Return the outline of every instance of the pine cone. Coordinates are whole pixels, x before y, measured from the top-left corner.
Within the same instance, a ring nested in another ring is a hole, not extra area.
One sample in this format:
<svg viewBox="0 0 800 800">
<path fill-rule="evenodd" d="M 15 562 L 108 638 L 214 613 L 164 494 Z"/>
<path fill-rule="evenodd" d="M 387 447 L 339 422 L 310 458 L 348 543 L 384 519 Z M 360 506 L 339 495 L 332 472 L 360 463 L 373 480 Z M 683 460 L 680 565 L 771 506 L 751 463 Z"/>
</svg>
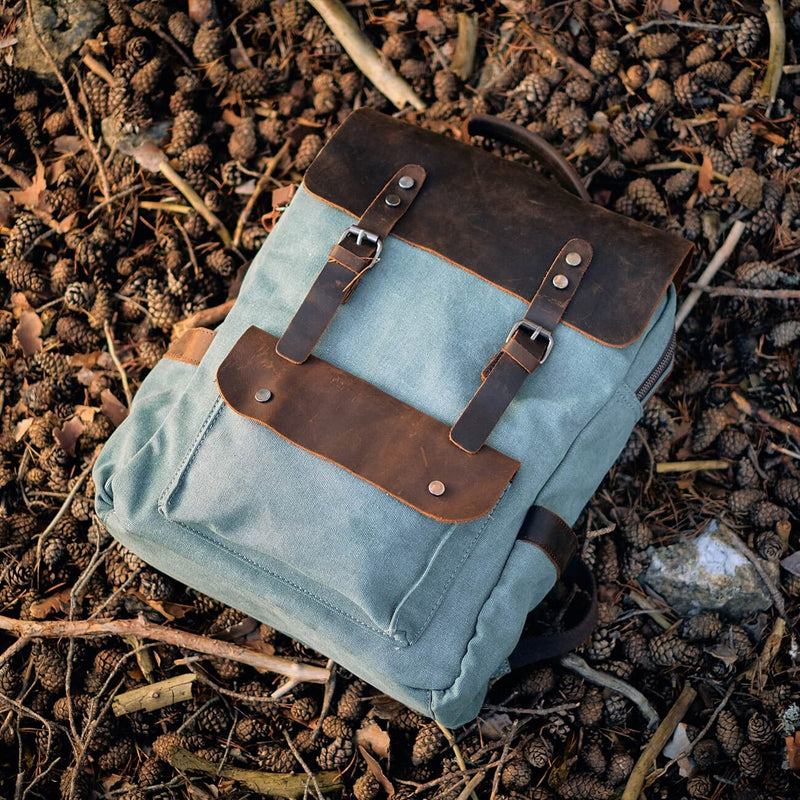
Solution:
<svg viewBox="0 0 800 800">
<path fill-rule="evenodd" d="M 202 119 L 198 113 L 192 110 L 185 110 L 176 115 L 172 128 L 170 142 L 166 148 L 166 152 L 170 155 L 179 155 L 197 141 L 202 129 Z"/>
<path fill-rule="evenodd" d="M 322 138 L 316 134 L 309 134 L 304 137 L 299 146 L 294 160 L 294 164 L 296 169 L 301 172 L 305 171 L 312 163 L 323 144 Z"/>
<path fill-rule="evenodd" d="M 645 213 L 658 217 L 666 217 L 668 213 L 667 209 L 656 188 L 652 181 L 648 178 L 637 178 L 630 183 L 626 191 L 627 196 L 631 198 L 639 210 Z"/>
<path fill-rule="evenodd" d="M 775 736 L 775 727 L 770 722 L 767 716 L 760 712 L 756 712 L 749 717 L 747 725 L 747 737 L 749 741 L 758 746 L 767 746 L 771 744 Z"/>
<path fill-rule="evenodd" d="M 717 452 L 720 458 L 731 459 L 735 459 L 742 455 L 748 447 L 750 443 L 746 434 L 737 428 L 725 428 L 718 436 L 716 440 L 716 446 Z"/>
<path fill-rule="evenodd" d="M 373 776 L 371 772 L 365 772 L 353 783 L 353 795 L 356 800 L 375 800 L 380 792 L 380 785 L 377 779 Z"/>
<path fill-rule="evenodd" d="M 398 32 L 390 34 L 381 46 L 381 52 L 385 57 L 396 61 L 400 61 L 406 58 L 411 54 L 413 47 L 413 43 L 409 36 Z"/>
<path fill-rule="evenodd" d="M 322 731 L 324 735 L 331 739 L 341 738 L 342 739 L 349 739 L 353 737 L 354 731 L 351 725 L 341 718 L 335 715 L 329 715 L 324 718 L 322 724 Z"/>
<path fill-rule="evenodd" d="M 171 14 L 167 22 L 167 26 L 170 33 L 184 48 L 191 48 L 195 39 L 196 33 L 196 29 L 194 24 L 188 15 L 182 11 L 177 11 Z"/>
<path fill-rule="evenodd" d="M 528 741 L 523 750 L 523 754 L 528 763 L 533 767 L 537 769 L 545 769 L 550 763 L 554 754 L 554 748 L 548 739 L 537 737 Z"/>
<path fill-rule="evenodd" d="M 289 772 L 293 772 L 297 766 L 296 759 L 289 749 L 277 744 L 267 744 L 259 747 L 257 751 L 260 764 L 262 768 L 269 772 L 284 773 Z"/>
<path fill-rule="evenodd" d="M 695 666 L 699 663 L 701 656 L 700 650 L 692 644 L 683 640 L 672 632 L 666 632 L 651 639 L 648 646 L 650 656 L 654 664 L 664 667 L 687 666 Z"/>
<path fill-rule="evenodd" d="M 614 793 L 612 788 L 590 773 L 573 772 L 559 785 L 555 787 L 559 797 L 565 800 L 610 800 Z"/>
<path fill-rule="evenodd" d="M 638 42 L 638 50 L 641 56 L 648 59 L 655 59 L 660 58 L 668 53 L 679 44 L 680 38 L 677 34 L 665 32 L 656 32 L 658 33 L 648 34 L 641 37 Z"/>
<path fill-rule="evenodd" d="M 350 762 L 354 754 L 354 745 L 351 740 L 338 738 L 333 740 L 330 744 L 322 748 L 317 758 L 317 762 L 322 770 L 332 770 L 343 771 Z"/>
<path fill-rule="evenodd" d="M 518 758 L 508 760 L 501 773 L 501 781 L 504 787 L 512 791 L 523 791 L 530 784 L 532 776 L 531 768 L 526 761 Z"/>
<path fill-rule="evenodd" d="M 667 195 L 673 197 L 683 197 L 690 193 L 694 188 L 696 184 L 696 173 L 690 170 L 683 169 L 672 175 L 665 181 L 664 188 Z"/>
<path fill-rule="evenodd" d="M 720 749 L 716 741 L 712 739 L 702 739 L 695 745 L 692 755 L 698 767 L 702 769 L 708 769 L 713 767 L 721 760 Z"/>
<path fill-rule="evenodd" d="M 443 746 L 445 742 L 442 732 L 436 724 L 429 724 L 419 730 L 415 738 L 413 746 L 411 760 L 414 765 L 426 764 L 431 761 L 438 752 Z"/>
<path fill-rule="evenodd" d="M 723 141 L 723 149 L 727 155 L 731 158 L 734 163 L 741 164 L 745 162 L 749 157 L 752 151 L 754 145 L 755 139 L 750 122 L 746 119 L 740 119 L 735 126 L 728 134 Z"/>
<path fill-rule="evenodd" d="M 733 71 L 730 65 L 722 61 L 713 61 L 703 64 L 694 71 L 695 79 L 705 87 L 723 87 L 730 83 L 733 77 Z"/>
<path fill-rule="evenodd" d="M 195 722 L 198 728 L 205 734 L 218 737 L 227 735 L 229 731 L 231 723 L 230 715 L 224 706 L 218 704 L 214 704 L 203 709 L 195 718 Z"/>
<path fill-rule="evenodd" d="M 749 778 L 756 778 L 763 772 L 764 766 L 763 758 L 757 746 L 752 743 L 746 743 L 741 748 L 737 756 L 737 762 L 742 776 Z"/>
<path fill-rule="evenodd" d="M 590 70 L 594 73 L 596 77 L 601 78 L 609 76 L 616 72 L 620 63 L 619 53 L 606 47 L 602 47 L 597 49 L 590 59 Z"/>
<path fill-rule="evenodd" d="M 208 20 L 201 25 L 196 34 L 192 46 L 192 52 L 197 61 L 201 64 L 207 64 L 216 60 L 222 55 L 222 50 L 223 32 L 218 23 L 212 20 Z"/>
<path fill-rule="evenodd" d="M 751 210 L 755 210 L 761 207 L 762 199 L 762 181 L 755 171 L 747 167 L 742 167 L 732 170 L 728 182 L 728 190 L 742 205 Z"/>
<path fill-rule="evenodd" d="M 691 446 L 692 453 L 699 453 L 708 448 L 715 440 L 720 433 L 731 423 L 731 419 L 723 409 L 711 408 L 703 412 L 693 431 Z"/>
<path fill-rule="evenodd" d="M 744 742 L 744 735 L 733 712 L 726 708 L 721 711 L 717 719 L 716 724 L 715 731 L 718 742 L 724 752 L 731 758 L 736 758 Z"/>
<path fill-rule="evenodd" d="M 712 42 L 705 41 L 694 47 L 688 54 L 685 61 L 686 68 L 694 69 L 713 60 L 716 56 L 716 48 Z"/>
<path fill-rule="evenodd" d="M 51 693 L 55 694 L 62 693 L 64 689 L 66 676 L 66 660 L 57 647 L 49 642 L 40 642 L 34 656 L 34 667 L 37 679 L 42 688 Z"/>
<path fill-rule="evenodd" d="M 788 520 L 790 515 L 788 509 L 768 501 L 761 500 L 753 503 L 750 507 L 749 512 L 750 520 L 755 527 L 762 530 L 769 529 L 773 529 L 776 523 Z"/>
<path fill-rule="evenodd" d="M 591 686 L 586 692 L 580 703 L 577 714 L 579 720 L 584 727 L 593 727 L 600 721 L 603 715 L 604 704 L 602 694 L 599 689 Z"/>
<path fill-rule="evenodd" d="M 104 773 L 111 773 L 122 774 L 128 765 L 132 758 L 134 753 L 134 743 L 132 738 L 128 735 L 124 735 L 117 738 L 111 742 L 107 750 L 98 757 L 98 765 Z"/>
<path fill-rule="evenodd" d="M 746 16 L 742 21 L 739 28 L 736 33 L 735 41 L 736 49 L 739 55 L 745 58 L 752 55 L 755 51 L 759 43 L 763 33 L 763 24 L 760 17 L 752 16 Z"/>
<path fill-rule="evenodd" d="M 243 98 L 254 98 L 267 93 L 269 86 L 269 77 L 263 69 L 256 67 L 246 69 L 234 74 L 231 78 L 229 84 L 230 89 L 241 94 Z"/>
<path fill-rule="evenodd" d="M 694 775 L 687 780 L 686 789 L 690 798 L 702 798 L 711 797 L 713 786 L 712 778 L 708 775 L 703 773 Z"/>
<path fill-rule="evenodd" d="M 434 94 L 438 101 L 450 101 L 455 100 L 458 96 L 458 82 L 456 76 L 448 70 L 444 69 L 437 71 L 434 75 L 433 84 Z"/>
<path fill-rule="evenodd" d="M 616 786 L 626 780 L 632 771 L 634 766 L 634 759 L 629 753 L 620 752 L 613 755 L 609 761 L 606 773 L 606 779 L 609 784 Z"/>
<path fill-rule="evenodd" d="M 228 148 L 231 158 L 239 162 L 243 163 L 254 157 L 257 151 L 257 142 L 254 118 L 250 117 L 245 117 L 241 122 L 236 125 L 230 137 L 228 144 Z"/>
<path fill-rule="evenodd" d="M 717 613 L 711 612 L 701 612 L 684 620 L 681 629 L 681 636 L 690 642 L 697 642 L 713 640 L 722 632 L 722 622 Z"/>
</svg>

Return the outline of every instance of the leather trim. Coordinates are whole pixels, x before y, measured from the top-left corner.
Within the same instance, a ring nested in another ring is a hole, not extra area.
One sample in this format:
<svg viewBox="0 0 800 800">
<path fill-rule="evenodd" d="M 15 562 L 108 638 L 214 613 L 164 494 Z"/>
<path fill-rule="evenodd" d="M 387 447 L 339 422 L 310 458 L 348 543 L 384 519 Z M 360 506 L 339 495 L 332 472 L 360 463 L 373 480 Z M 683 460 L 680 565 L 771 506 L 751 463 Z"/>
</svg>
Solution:
<svg viewBox="0 0 800 800">
<path fill-rule="evenodd" d="M 214 338 L 215 332 L 209 329 L 197 327 L 189 329 L 169 346 L 163 357 L 172 360 L 180 361 L 198 366 Z"/>
<path fill-rule="evenodd" d="M 672 280 L 678 285 L 689 263 L 692 245 L 685 240 L 579 199 L 522 163 L 506 161 L 484 150 L 387 117 L 371 109 L 360 109 L 351 114 L 325 146 L 303 179 L 306 189 L 321 200 L 356 217 L 371 200 L 376 181 L 405 162 L 421 163 L 429 173 L 425 191 L 416 199 L 414 210 L 397 223 L 392 235 L 435 254 L 529 303 L 549 266 L 551 256 L 567 239 L 577 236 L 591 242 L 595 252 L 593 268 L 564 317 L 563 323 L 606 345 L 622 348 L 641 336 Z"/>
<path fill-rule="evenodd" d="M 481 448 L 529 375 L 539 367 L 549 355 L 550 348 L 556 346 L 554 331 L 575 297 L 593 259 L 593 250 L 589 243 L 580 239 L 571 239 L 562 248 L 552 263 L 518 327 L 481 373 L 482 382 L 464 410 L 452 427 L 450 435 L 452 443 L 472 454 Z M 568 261 L 570 255 L 579 255 L 578 263 L 571 266 Z M 558 280 L 567 281 L 558 289 L 555 284 Z"/>
<path fill-rule="evenodd" d="M 277 338 L 253 326 L 244 333 L 217 370 L 217 383 L 222 397 L 232 410 L 267 428 L 301 448 L 334 463 L 430 518 L 449 523 L 463 522 L 489 515 L 520 467 L 519 462 L 489 448 L 470 456 L 448 442 L 448 426 L 387 394 L 367 382 L 312 355 L 300 368 L 280 357 L 275 350 Z M 442 481 L 446 490 L 438 497 L 427 488 L 432 481 Z M 266 388 L 273 394 L 269 402 L 257 402 L 255 392 Z"/>
<path fill-rule="evenodd" d="M 560 578 L 577 550 L 578 539 L 576 535 L 570 526 L 558 515 L 543 506 L 534 505 L 529 508 L 519 532 L 517 538 L 540 548 L 553 563 Z"/>
<path fill-rule="evenodd" d="M 372 200 L 356 224 L 356 229 L 345 233 L 339 243 L 334 243 L 327 260 L 308 293 L 284 332 L 277 345 L 278 354 L 293 364 L 301 364 L 309 357 L 341 305 L 347 301 L 365 273 L 375 265 L 379 259 L 383 241 L 415 200 L 426 180 L 426 171 L 417 164 L 407 164 L 397 171 Z M 400 183 L 403 178 L 411 178 L 411 185 L 403 187 Z"/>
</svg>

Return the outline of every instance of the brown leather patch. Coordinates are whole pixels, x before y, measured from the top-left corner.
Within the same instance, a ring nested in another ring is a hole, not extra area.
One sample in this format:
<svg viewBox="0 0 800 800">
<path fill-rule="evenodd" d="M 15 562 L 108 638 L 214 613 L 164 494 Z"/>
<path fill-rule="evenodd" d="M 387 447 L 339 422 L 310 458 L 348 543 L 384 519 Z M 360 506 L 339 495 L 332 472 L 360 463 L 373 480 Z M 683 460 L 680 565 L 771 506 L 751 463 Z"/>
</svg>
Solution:
<svg viewBox="0 0 800 800">
<path fill-rule="evenodd" d="M 195 365 L 199 365 L 204 355 L 214 338 L 215 332 L 206 328 L 191 328 L 176 340 L 172 342 L 163 357 L 173 360 L 181 361 Z"/>
<path fill-rule="evenodd" d="M 518 470 L 520 463 L 486 446 L 476 455 L 465 454 L 448 440 L 448 426 L 389 395 L 369 383 L 313 356 L 301 365 L 294 365 L 275 353 L 276 337 L 252 326 L 241 337 L 217 370 L 217 382 L 221 395 L 230 408 L 264 426 L 303 449 L 336 464 L 425 515 L 446 522 L 465 522 L 489 514 Z M 272 396 L 267 402 L 258 402 L 255 392 L 267 388 Z"/>
<path fill-rule="evenodd" d="M 481 149 L 387 117 L 371 109 L 359 109 L 344 122 L 306 173 L 305 186 L 312 194 L 357 217 L 371 201 L 376 180 L 406 162 L 420 163 L 428 173 L 425 189 L 415 201 L 413 210 L 397 223 L 392 235 L 439 255 L 529 303 L 563 242 L 577 236 L 590 242 L 594 250 L 593 266 L 564 317 L 564 323 L 606 344 L 617 347 L 628 345 L 642 334 L 672 280 L 678 283 L 688 264 L 692 246 L 688 241 L 580 200 L 522 163 L 503 160 Z"/>
</svg>

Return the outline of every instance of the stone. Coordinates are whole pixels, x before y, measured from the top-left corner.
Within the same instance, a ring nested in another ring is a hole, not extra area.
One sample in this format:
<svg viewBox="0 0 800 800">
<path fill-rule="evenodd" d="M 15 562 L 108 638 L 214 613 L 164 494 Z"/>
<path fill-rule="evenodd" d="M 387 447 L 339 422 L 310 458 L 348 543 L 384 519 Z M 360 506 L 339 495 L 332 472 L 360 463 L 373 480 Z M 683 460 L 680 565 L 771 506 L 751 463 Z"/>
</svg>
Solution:
<svg viewBox="0 0 800 800">
<path fill-rule="evenodd" d="M 769 609 L 772 604 L 770 593 L 751 562 L 731 544 L 731 537 L 736 535 L 715 520 L 697 537 L 666 546 L 650 548 L 651 564 L 639 580 L 661 596 L 680 615 L 689 616 L 702 611 L 715 611 L 732 621 L 740 621 L 756 611 Z M 779 565 L 759 559 L 760 564 L 769 578 L 777 584 L 779 579 Z"/>
<path fill-rule="evenodd" d="M 104 5 L 98 0 L 32 0 L 31 4 L 37 31 L 58 67 L 62 69 L 68 57 L 90 38 L 105 19 Z M 17 67 L 33 71 L 41 78 L 52 81 L 56 80 L 49 62 L 43 54 L 32 32 L 29 18 L 25 13 L 16 33 L 18 41 L 14 49 L 14 62 Z"/>
</svg>

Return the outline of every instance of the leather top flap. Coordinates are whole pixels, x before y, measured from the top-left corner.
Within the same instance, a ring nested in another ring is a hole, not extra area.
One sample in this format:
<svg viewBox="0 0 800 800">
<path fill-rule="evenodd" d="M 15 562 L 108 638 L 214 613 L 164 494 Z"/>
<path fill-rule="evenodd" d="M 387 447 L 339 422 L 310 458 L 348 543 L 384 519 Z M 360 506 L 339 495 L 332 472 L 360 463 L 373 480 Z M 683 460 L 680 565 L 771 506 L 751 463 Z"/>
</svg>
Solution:
<svg viewBox="0 0 800 800">
<path fill-rule="evenodd" d="M 275 337 L 252 325 L 237 342 L 216 372 L 220 394 L 231 409 L 274 432 L 303 449 L 336 464 L 428 517 L 450 523 L 464 522 L 489 515 L 518 470 L 520 463 L 486 446 L 475 454 L 465 453 L 448 440 L 449 426 L 390 396 L 366 381 L 313 356 L 299 367 L 278 356 Z"/>
<path fill-rule="evenodd" d="M 505 160 L 479 148 L 396 120 L 368 108 L 353 112 L 334 134 L 305 175 L 305 186 L 314 196 L 359 218 L 389 176 L 405 163 L 419 163 L 427 172 L 426 184 L 410 210 L 396 225 L 392 235 L 436 254 L 529 303 L 555 257 L 567 241 L 577 236 L 590 242 L 595 258 L 562 322 L 614 348 L 626 346 L 641 336 L 671 281 L 679 282 L 687 267 L 692 247 L 690 242 L 579 199 L 524 164 Z"/>
</svg>

